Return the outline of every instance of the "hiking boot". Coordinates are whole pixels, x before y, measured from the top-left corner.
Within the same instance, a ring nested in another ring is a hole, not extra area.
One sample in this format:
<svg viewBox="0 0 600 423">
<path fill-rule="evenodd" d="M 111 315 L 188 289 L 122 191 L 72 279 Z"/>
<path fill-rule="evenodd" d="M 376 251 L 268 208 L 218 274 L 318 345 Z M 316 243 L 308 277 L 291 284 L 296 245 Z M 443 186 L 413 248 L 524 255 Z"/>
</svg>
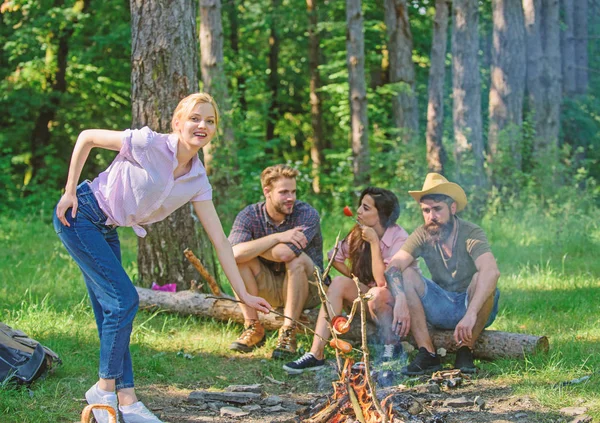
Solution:
<svg viewBox="0 0 600 423">
<path fill-rule="evenodd" d="M 427 351 L 426 347 L 420 347 L 416 356 L 410 364 L 406 366 L 401 369 L 401 373 L 405 375 L 422 375 L 426 373 L 431 373 L 439 370 L 442 368 L 440 358 L 437 354 L 433 354 Z"/>
<path fill-rule="evenodd" d="M 263 326 L 259 320 L 247 320 L 245 323 L 245 331 L 230 345 L 229 349 L 245 353 L 249 352 L 261 346 L 265 343 L 265 331 Z"/>
<path fill-rule="evenodd" d="M 99 391 L 96 383 L 86 392 L 85 397 L 88 404 L 102 404 L 111 406 L 114 409 L 117 416 L 117 423 L 119 422 L 118 418 L 117 403 L 117 395 L 113 392 Z M 109 412 L 105 410 L 95 409 L 94 408 L 93 412 L 96 422 L 101 423 L 109 423 L 110 419 Z"/>
<path fill-rule="evenodd" d="M 468 346 L 463 346 L 458 349 L 456 353 L 454 368 L 456 369 L 460 369 L 462 373 L 471 374 L 476 373 L 477 369 L 474 363 L 474 359 L 472 350 Z"/>
<path fill-rule="evenodd" d="M 306 371 L 314 371 L 319 370 L 325 367 L 325 359 L 318 360 L 313 354 L 309 352 L 305 354 L 296 360 L 289 363 L 283 365 L 283 369 L 289 374 L 300 374 Z"/>
<path fill-rule="evenodd" d="M 290 355 L 295 355 L 297 346 L 296 335 L 296 329 L 295 325 L 286 327 L 282 326 L 279 330 L 278 340 L 275 348 L 272 354 L 271 359 L 283 359 Z"/>
<path fill-rule="evenodd" d="M 119 408 L 123 416 L 124 423 L 164 423 L 156 417 L 151 411 L 147 409 L 145 405 L 140 401 L 135 403 L 128 406 L 120 406 Z"/>
</svg>

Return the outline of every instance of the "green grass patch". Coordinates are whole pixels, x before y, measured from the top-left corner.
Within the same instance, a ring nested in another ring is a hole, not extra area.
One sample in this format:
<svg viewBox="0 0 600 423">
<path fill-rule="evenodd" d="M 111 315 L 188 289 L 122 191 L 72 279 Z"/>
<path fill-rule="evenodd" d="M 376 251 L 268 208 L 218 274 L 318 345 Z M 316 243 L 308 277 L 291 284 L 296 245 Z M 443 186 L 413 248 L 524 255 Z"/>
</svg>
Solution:
<svg viewBox="0 0 600 423">
<path fill-rule="evenodd" d="M 551 353 L 522 360 L 500 360 L 480 363 L 483 375 L 502 384 L 510 384 L 517 394 L 531 396 L 554 411 L 566 406 L 583 405 L 596 420 L 600 418 L 600 263 L 597 259 L 600 243 L 600 228 L 597 220 L 576 209 L 543 214 L 531 206 L 531 209 L 510 211 L 485 218 L 481 224 L 488 236 L 502 272 L 500 313 L 492 329 L 549 336 Z M 83 280 L 78 269 L 60 243 L 47 219 L 35 216 L 19 219 L 0 217 L 0 320 L 23 331 L 59 353 L 65 363 L 44 380 L 36 382 L 30 390 L 0 388 L 0 421 L 8 423 L 72 422 L 78 420 L 84 393 L 97 378 L 98 353 L 99 343 Z M 286 375 L 279 362 L 271 361 L 268 356 L 274 345 L 276 334 L 271 334 L 266 346 L 249 355 L 231 354 L 227 347 L 240 333 L 240 325 L 159 312 L 141 311 L 136 318 L 132 340 L 132 354 L 140 395 L 151 384 L 180 389 L 220 389 L 231 384 L 264 382 L 266 376 L 288 381 L 299 393 L 330 388 L 313 374 L 293 378 Z M 130 274 L 135 274 L 136 237 L 129 228 L 121 229 L 124 266 Z M 326 250 L 331 247 L 340 228 L 344 235 L 353 222 L 326 214 L 323 223 Z M 409 232 L 420 223 L 413 211 L 406 211 L 400 222 Z M 584 383 L 563 387 L 555 386 L 560 382 L 588 375 L 594 375 Z M 308 349 L 311 341 L 308 337 L 300 337 L 301 346 Z"/>
</svg>

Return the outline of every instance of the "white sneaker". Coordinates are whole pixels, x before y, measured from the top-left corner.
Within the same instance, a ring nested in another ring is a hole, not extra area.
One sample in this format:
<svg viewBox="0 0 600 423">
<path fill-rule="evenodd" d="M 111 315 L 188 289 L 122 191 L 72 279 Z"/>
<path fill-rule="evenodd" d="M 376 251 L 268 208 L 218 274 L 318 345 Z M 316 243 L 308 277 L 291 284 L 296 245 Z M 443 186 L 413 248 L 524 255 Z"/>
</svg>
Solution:
<svg viewBox="0 0 600 423">
<path fill-rule="evenodd" d="M 135 403 L 127 406 L 118 406 L 121 412 L 125 423 L 164 423 L 156 417 L 151 411 L 147 409 L 145 405 L 140 401 Z"/>
<path fill-rule="evenodd" d="M 117 395 L 114 393 L 108 393 L 102 394 L 98 391 L 97 384 L 95 384 L 86 392 L 85 397 L 88 404 L 103 404 L 111 406 L 115 411 L 117 418 L 117 423 L 119 423 L 117 405 Z M 99 423 L 108 423 L 112 420 L 110 420 L 109 412 L 105 410 L 98 410 L 94 409 L 93 412 L 95 419 Z"/>
</svg>

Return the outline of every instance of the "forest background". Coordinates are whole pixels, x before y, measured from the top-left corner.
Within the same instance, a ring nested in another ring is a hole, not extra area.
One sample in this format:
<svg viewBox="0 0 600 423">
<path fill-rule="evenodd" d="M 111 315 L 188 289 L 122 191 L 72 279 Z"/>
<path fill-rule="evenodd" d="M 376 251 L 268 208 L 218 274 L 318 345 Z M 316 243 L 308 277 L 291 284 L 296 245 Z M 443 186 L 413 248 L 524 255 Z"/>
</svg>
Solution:
<svg viewBox="0 0 600 423">
<path fill-rule="evenodd" d="M 323 219 L 325 248 L 330 248 L 339 229 L 349 229 L 349 221 L 341 222 L 343 205 L 354 205 L 361 188 L 369 184 L 393 189 L 403 205 L 401 223 L 410 231 L 420 223 L 417 207 L 405 191 L 421 187 L 425 174 L 433 169 L 462 184 L 471 199 L 464 216 L 482 225 L 489 236 L 503 272 L 504 304 L 498 323 L 500 329 L 552 335 L 553 356 L 524 364 L 501 363 L 495 372 L 525 381 L 525 392 L 541 391 L 538 397 L 547 402 L 568 403 L 573 400 L 535 385 L 566 375 L 576 377 L 597 367 L 598 328 L 600 282 L 596 256 L 600 242 L 597 219 L 600 195 L 600 2 L 596 0 L 502 0 L 410 1 L 214 0 L 189 1 L 3 0 L 0 25 L 0 152 L 1 320 L 26 330 L 52 346 L 77 315 L 86 313 L 83 284 L 51 232 L 51 213 L 65 182 L 71 152 L 79 131 L 89 128 L 122 129 L 147 125 L 166 133 L 172 109 L 183 96 L 199 89 L 214 93 L 223 113 L 220 135 L 203 154 L 214 189 L 214 200 L 227 232 L 242 206 L 262 199 L 258 176 L 265 166 L 286 161 L 300 169 L 299 198 L 313 204 Z M 138 284 L 176 282 L 181 289 L 198 276 L 180 252 L 191 245 L 214 275 L 222 274 L 204 236 L 185 208 L 140 241 L 123 231 L 126 269 Z M 186 331 L 191 323 L 141 314 L 144 324 L 137 339 L 155 331 L 159 339 L 168 321 Z M 110 164 L 115 153 L 93 150 L 81 178 L 92 178 Z M 13 421 L 42 421 L 42 414 L 20 410 L 21 397 L 6 393 L 6 411 L 20 416 Z M 578 392 L 599 416 L 598 379 Z M 58 415 L 73 415 L 73 405 L 65 403 Z M 78 380 L 67 392 L 78 392 L 88 382 Z M 36 323 L 49 313 L 57 325 Z M 559 314 L 570 323 L 546 323 Z M 81 348 L 66 342 L 64 353 Z M 85 328 L 86 337 L 93 339 L 93 328 Z"/>
</svg>

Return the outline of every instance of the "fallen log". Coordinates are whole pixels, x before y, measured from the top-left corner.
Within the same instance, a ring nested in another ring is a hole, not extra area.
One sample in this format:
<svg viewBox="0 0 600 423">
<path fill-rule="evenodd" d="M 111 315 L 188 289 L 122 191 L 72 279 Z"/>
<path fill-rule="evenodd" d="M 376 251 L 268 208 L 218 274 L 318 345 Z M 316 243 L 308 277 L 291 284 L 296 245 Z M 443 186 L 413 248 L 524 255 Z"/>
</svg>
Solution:
<svg viewBox="0 0 600 423">
<path fill-rule="evenodd" d="M 187 291 L 172 293 L 136 287 L 140 298 L 140 308 L 158 308 L 168 311 L 186 315 L 197 315 L 224 321 L 232 321 L 243 324 L 244 320 L 242 312 L 238 303 L 228 300 L 224 293 L 222 298 L 210 298 L 204 294 Z M 493 360 L 500 358 L 522 359 L 527 355 L 532 355 L 549 352 L 548 337 L 489 330 L 485 330 L 474 346 L 474 354 L 477 358 Z M 457 348 L 453 338 L 453 331 L 443 330 L 431 330 L 432 339 L 435 346 L 444 348 L 449 352 L 454 352 Z M 283 318 L 271 313 L 267 315 L 260 315 L 261 321 L 267 330 L 277 330 L 283 323 Z M 315 326 L 318 310 L 314 309 L 301 316 L 301 321 L 311 327 Z M 344 335 L 344 339 L 355 340 L 361 340 L 360 326 L 359 321 L 357 325 L 353 323 L 349 332 Z M 368 336 L 372 338 L 377 334 L 376 326 L 369 322 L 368 329 Z M 410 337 L 406 340 L 414 345 L 414 340 Z"/>
</svg>

